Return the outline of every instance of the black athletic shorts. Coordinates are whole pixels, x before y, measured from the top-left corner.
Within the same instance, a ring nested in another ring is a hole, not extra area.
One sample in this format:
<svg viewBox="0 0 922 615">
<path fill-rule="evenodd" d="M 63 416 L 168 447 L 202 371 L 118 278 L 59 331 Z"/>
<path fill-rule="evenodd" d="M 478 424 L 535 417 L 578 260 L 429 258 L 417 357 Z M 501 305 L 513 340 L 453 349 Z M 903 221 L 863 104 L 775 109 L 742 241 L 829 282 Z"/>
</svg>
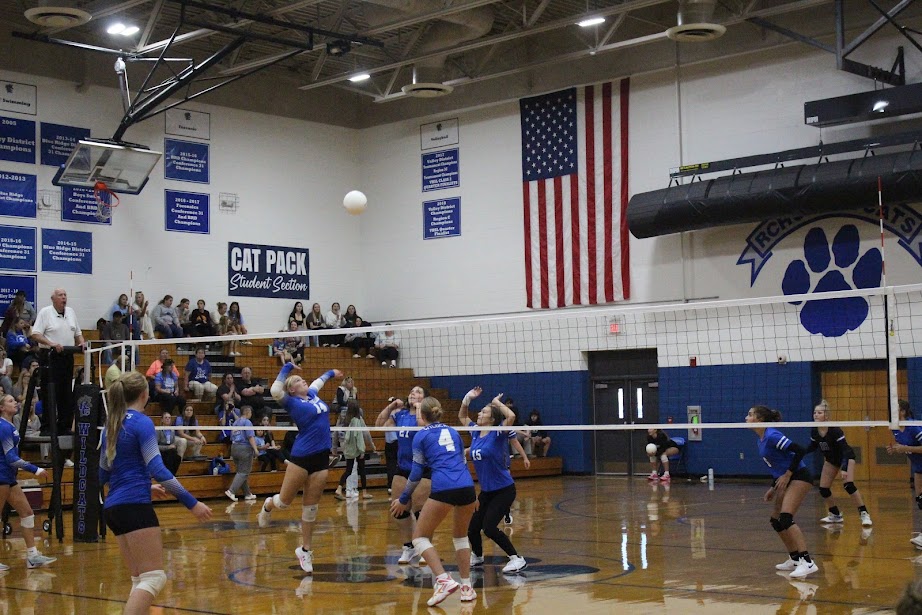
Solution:
<svg viewBox="0 0 922 615">
<path fill-rule="evenodd" d="M 404 470 L 398 467 L 396 471 L 396 475 L 404 477 L 405 479 L 409 479 L 410 474 L 410 470 Z M 423 472 L 422 479 L 427 479 L 431 481 L 432 473 L 430 468 L 425 468 Z"/>
<path fill-rule="evenodd" d="M 104 514 L 107 527 L 117 536 L 152 527 L 159 527 L 159 522 L 152 504 L 123 504 L 104 509 Z"/>
<path fill-rule="evenodd" d="M 844 456 L 834 455 L 828 455 L 824 454 L 824 461 L 829 463 L 841 469 L 847 469 L 848 460 L 857 458 L 853 452 Z"/>
<path fill-rule="evenodd" d="M 800 481 L 808 483 L 812 485 L 813 483 L 813 479 L 808 469 L 804 468 L 798 468 L 792 475 L 790 479 L 789 483 L 795 481 Z M 773 480 L 773 485 L 776 483 L 777 479 Z"/>
<path fill-rule="evenodd" d="M 15 487 L 18 483 L 19 482 L 14 481 L 12 482 L 0 482 L 0 486 L 8 486 L 11 488 Z"/>
<path fill-rule="evenodd" d="M 310 474 L 329 469 L 330 458 L 330 450 L 327 450 L 305 456 L 292 456 L 289 461 L 305 470 Z"/>
<path fill-rule="evenodd" d="M 470 487 L 458 488 L 431 493 L 429 497 L 434 500 L 454 506 L 465 506 L 476 502 L 476 492 L 473 486 Z"/>
</svg>

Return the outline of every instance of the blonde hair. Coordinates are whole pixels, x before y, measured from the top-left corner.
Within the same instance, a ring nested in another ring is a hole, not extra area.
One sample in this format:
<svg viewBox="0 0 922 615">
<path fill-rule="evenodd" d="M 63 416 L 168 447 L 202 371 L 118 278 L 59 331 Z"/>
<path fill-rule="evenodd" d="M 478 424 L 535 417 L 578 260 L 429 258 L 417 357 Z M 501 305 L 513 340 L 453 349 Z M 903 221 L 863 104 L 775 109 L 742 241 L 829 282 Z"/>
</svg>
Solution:
<svg viewBox="0 0 922 615">
<path fill-rule="evenodd" d="M 284 384 L 286 392 L 290 392 L 292 386 L 296 379 L 302 378 L 298 375 L 291 375 L 286 378 Z"/>
<path fill-rule="evenodd" d="M 828 416 L 830 412 L 829 402 L 823 398 L 815 407 L 815 409 L 822 409 L 824 413 Z"/>
<path fill-rule="evenodd" d="M 436 398 L 430 396 L 424 398 L 421 403 L 421 413 L 427 422 L 432 423 L 436 423 L 440 421 L 443 412 L 440 403 Z"/>
<path fill-rule="evenodd" d="M 148 386 L 146 378 L 138 372 L 130 372 L 120 377 L 107 391 L 108 403 L 108 414 L 105 427 L 105 433 L 107 437 L 105 455 L 111 467 L 116 455 L 116 445 L 124 420 L 128 406 L 139 399 Z"/>
</svg>

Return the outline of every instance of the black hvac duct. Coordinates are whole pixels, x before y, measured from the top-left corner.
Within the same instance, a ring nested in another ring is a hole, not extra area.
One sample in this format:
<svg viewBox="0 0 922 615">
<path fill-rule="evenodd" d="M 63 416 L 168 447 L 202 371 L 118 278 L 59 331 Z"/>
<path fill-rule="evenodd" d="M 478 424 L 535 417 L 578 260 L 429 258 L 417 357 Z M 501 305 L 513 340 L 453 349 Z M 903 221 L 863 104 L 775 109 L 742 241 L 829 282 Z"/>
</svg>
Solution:
<svg viewBox="0 0 922 615">
<path fill-rule="evenodd" d="M 775 217 L 807 215 L 834 211 L 860 209 L 877 206 L 877 177 L 882 179 L 885 204 L 905 202 L 922 198 L 922 150 L 853 159 L 724 176 L 635 195 L 630 199 L 627 214 L 630 231 L 638 239 L 735 224 L 758 222 Z"/>
</svg>

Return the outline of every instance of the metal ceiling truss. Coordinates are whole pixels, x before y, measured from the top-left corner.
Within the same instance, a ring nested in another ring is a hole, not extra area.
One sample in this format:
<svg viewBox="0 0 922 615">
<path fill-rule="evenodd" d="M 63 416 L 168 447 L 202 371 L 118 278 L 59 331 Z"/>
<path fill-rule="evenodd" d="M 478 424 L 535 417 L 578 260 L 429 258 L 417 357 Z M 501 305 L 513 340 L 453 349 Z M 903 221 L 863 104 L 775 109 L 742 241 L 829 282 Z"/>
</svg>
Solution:
<svg viewBox="0 0 922 615">
<path fill-rule="evenodd" d="M 314 36 L 323 37 L 334 43 L 346 42 L 383 48 L 383 43 L 367 37 L 316 28 L 279 20 L 270 15 L 260 15 L 195 0 L 163 0 L 180 6 L 179 21 L 168 40 L 133 51 L 106 48 L 74 41 L 54 38 L 42 33 L 12 32 L 14 37 L 114 55 L 118 57 L 115 68 L 123 99 L 125 114 L 113 136 L 112 141 L 121 142 L 126 131 L 133 125 L 160 114 L 294 56 L 315 49 Z M 180 40 L 186 40 L 178 33 L 186 26 L 232 35 L 232 39 L 205 59 L 197 63 L 192 58 L 172 58 L 166 56 Z M 266 61 L 251 65 L 230 75 L 206 76 L 209 70 L 253 39 L 293 48 Z M 133 101 L 129 88 L 126 62 L 154 62 Z M 239 23 L 244 20 L 249 24 L 260 23 L 306 35 L 307 41 L 257 33 L 239 27 Z M 231 17 L 235 20 L 233 24 L 215 24 L 201 18 L 189 19 L 186 14 L 188 7 Z M 170 72 L 169 76 L 156 83 L 154 77 L 162 68 Z M 142 39 L 146 39 L 153 27 L 153 17 L 148 24 Z M 170 64 L 183 63 L 185 68 L 177 71 Z M 159 13 L 162 4 L 159 0 L 153 14 Z M 159 56 L 155 58 L 146 55 L 159 50 Z M 180 100 L 168 101 L 178 95 Z"/>
<path fill-rule="evenodd" d="M 905 67 L 903 47 L 899 47 L 892 67 L 888 70 L 852 60 L 848 56 L 862 45 L 872 36 L 888 24 L 895 28 L 917 49 L 922 53 L 922 46 L 911 34 L 921 34 L 915 30 L 899 24 L 896 19 L 904 10 L 913 4 L 915 0 L 902 0 L 888 11 L 884 9 L 874 0 L 866 0 L 882 17 L 847 44 L 845 40 L 845 0 L 834 0 L 835 38 L 834 46 L 778 25 L 759 17 L 752 17 L 747 20 L 760 27 L 776 32 L 794 40 L 836 55 L 837 69 L 894 86 L 905 85 Z"/>
</svg>

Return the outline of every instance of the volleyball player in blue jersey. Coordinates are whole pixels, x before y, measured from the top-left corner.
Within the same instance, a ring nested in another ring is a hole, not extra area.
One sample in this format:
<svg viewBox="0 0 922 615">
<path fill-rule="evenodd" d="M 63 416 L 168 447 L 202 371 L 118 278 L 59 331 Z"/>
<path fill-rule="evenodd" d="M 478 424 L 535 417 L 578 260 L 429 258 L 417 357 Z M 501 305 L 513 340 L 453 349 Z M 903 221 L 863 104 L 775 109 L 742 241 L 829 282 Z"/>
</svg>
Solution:
<svg viewBox="0 0 922 615">
<path fill-rule="evenodd" d="M 422 478 L 424 468 L 429 467 L 432 473 L 431 493 L 420 513 L 413 535 L 413 545 L 417 553 L 423 556 L 435 576 L 433 596 L 426 602 L 430 606 L 435 606 L 461 587 L 461 601 L 472 601 L 477 598 L 470 581 L 470 544 L 467 534 L 476 499 L 473 482 L 464 457 L 464 446 L 457 431 L 441 423 L 442 407 L 434 397 L 425 397 L 417 409 L 417 422 L 424 427 L 413 438 L 413 466 L 406 487 L 400 497 L 391 503 L 391 512 L 395 517 L 407 512 L 414 491 Z M 461 581 L 460 585 L 445 570 L 438 554 L 431 542 L 434 532 L 450 511 L 454 511 L 452 533 Z"/>
<path fill-rule="evenodd" d="M 18 514 L 27 551 L 26 564 L 28 568 L 37 568 L 53 562 L 57 559 L 41 554 L 35 546 L 34 533 L 34 513 L 21 487 L 17 482 L 18 471 L 22 469 L 39 477 L 46 473 L 45 470 L 23 460 L 18 456 L 19 432 L 13 424 L 13 418 L 17 411 L 18 405 L 14 397 L 8 394 L 0 397 L 0 443 L 3 453 L 0 457 L 0 511 L 8 501 Z M 0 571 L 9 570 L 9 566 L 0 563 Z"/>
<path fill-rule="evenodd" d="M 895 443 L 887 446 L 888 454 L 905 454 L 910 462 L 917 505 L 922 509 L 922 427 L 916 426 L 903 426 L 893 431 Z M 913 414 L 907 401 L 900 399 L 898 403 L 898 410 L 899 420 L 913 420 Z M 910 540 L 918 549 L 922 549 L 922 534 L 918 534 Z"/>
<path fill-rule="evenodd" d="M 384 408 L 376 419 L 376 427 L 397 427 L 398 459 L 397 470 L 392 482 L 392 492 L 402 493 L 412 470 L 413 460 L 412 442 L 416 432 L 405 428 L 417 426 L 416 408 L 426 396 L 426 392 L 421 386 L 414 386 L 409 393 L 406 404 L 400 399 L 394 399 Z M 427 468 L 424 472 L 419 485 L 414 491 L 410 509 L 398 517 L 397 521 L 404 547 L 397 563 L 402 565 L 411 563 L 417 554 L 412 546 L 413 524 L 412 512 L 417 515 L 430 494 L 430 473 Z"/>
<path fill-rule="evenodd" d="M 331 432 L 328 406 L 317 394 L 329 378 L 342 378 L 342 373 L 334 368 L 326 372 L 309 385 L 300 375 L 290 375 L 292 371 L 301 369 L 292 363 L 286 363 L 270 389 L 272 395 L 290 415 L 298 428 L 298 433 L 291 451 L 290 462 L 287 466 L 280 493 L 267 498 L 257 518 L 259 527 L 268 527 L 272 510 L 289 508 L 299 491 L 303 490 L 301 522 L 302 545 L 296 548 L 295 553 L 304 572 L 312 575 L 312 530 L 317 517 L 318 505 L 326 485 L 331 447 Z"/>
<path fill-rule="evenodd" d="M 527 470 L 531 463 L 517 438 L 515 429 L 506 431 L 473 431 L 470 452 L 480 486 L 479 503 L 469 524 L 468 535 L 471 545 L 471 566 L 481 566 L 484 561 L 481 531 L 497 544 L 509 556 L 509 561 L 501 570 L 505 573 L 517 573 L 526 568 L 527 561 L 518 554 L 510 539 L 498 526 L 504 515 L 511 507 L 516 497 L 515 484 L 508 467 L 507 441 L 521 456 Z M 515 414 L 500 401 L 503 394 L 498 395 L 478 413 L 476 422 L 469 420 L 469 403 L 483 392 L 480 387 L 475 387 L 464 396 L 458 416 L 461 425 L 470 426 L 491 427 L 501 425 L 511 427 L 515 421 Z"/>
<path fill-rule="evenodd" d="M 149 398 L 148 382 L 140 372 L 131 372 L 124 375 L 108 389 L 108 415 L 102 436 L 99 469 L 101 487 L 108 483 L 109 489 L 104 506 L 106 523 L 116 537 L 123 558 L 131 575 L 132 589 L 124 609 L 125 614 L 148 613 L 153 601 L 167 583 L 167 576 L 163 569 L 163 551 L 158 519 L 151 503 L 152 492 L 160 498 L 170 492 L 202 522 L 211 518 L 212 510 L 188 493 L 162 463 L 153 422 L 142 412 Z M 161 484 L 152 487 L 151 476 Z"/>
<path fill-rule="evenodd" d="M 777 570 L 790 571 L 791 578 L 801 578 L 818 571 L 818 567 L 809 554 L 803 534 L 793 518 L 805 497 L 812 489 L 812 478 L 803 461 L 806 450 L 793 442 L 776 429 L 764 425 L 765 423 L 782 421 L 780 412 L 760 405 L 750 408 L 745 420 L 759 436 L 758 451 L 767 465 L 774 480 L 772 486 L 765 495 L 765 501 L 774 501 L 774 510 L 769 521 L 789 551 L 789 560 L 776 566 Z"/>
</svg>

